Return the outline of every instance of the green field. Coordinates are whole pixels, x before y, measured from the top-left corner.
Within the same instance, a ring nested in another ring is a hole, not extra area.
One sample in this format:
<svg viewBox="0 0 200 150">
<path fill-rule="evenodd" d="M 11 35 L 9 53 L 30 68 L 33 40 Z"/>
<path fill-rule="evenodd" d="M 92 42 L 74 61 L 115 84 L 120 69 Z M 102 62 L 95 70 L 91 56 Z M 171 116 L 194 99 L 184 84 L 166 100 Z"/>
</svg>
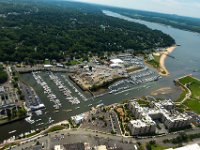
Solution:
<svg viewBox="0 0 200 150">
<path fill-rule="evenodd" d="M 54 126 L 49 129 L 48 129 L 47 133 L 49 133 L 61 130 L 65 129 L 65 127 L 61 125 L 58 125 Z"/>
<path fill-rule="evenodd" d="M 150 147 L 152 148 L 150 149 L 155 150 L 162 150 L 170 148 L 171 147 L 169 147 L 158 145 L 157 144 Z"/>
<path fill-rule="evenodd" d="M 179 79 L 179 82 L 184 85 L 186 85 L 186 83 L 191 92 L 192 93 L 191 98 L 184 102 L 184 105 L 188 107 L 188 109 L 193 111 L 199 114 L 200 114 L 200 108 L 199 110 L 200 106 L 200 81 L 190 76 L 189 76 Z M 182 95 L 186 94 L 185 93 L 185 91 L 184 91 Z M 180 97 L 182 97 L 181 95 Z"/>
<path fill-rule="evenodd" d="M 149 101 L 141 99 L 140 99 L 137 101 L 140 106 L 143 107 L 148 107 L 149 105 Z"/>
<path fill-rule="evenodd" d="M 191 110 L 199 114 L 200 114 L 200 100 L 194 99 L 190 98 L 192 99 L 187 100 L 184 104 L 185 105 Z"/>
</svg>

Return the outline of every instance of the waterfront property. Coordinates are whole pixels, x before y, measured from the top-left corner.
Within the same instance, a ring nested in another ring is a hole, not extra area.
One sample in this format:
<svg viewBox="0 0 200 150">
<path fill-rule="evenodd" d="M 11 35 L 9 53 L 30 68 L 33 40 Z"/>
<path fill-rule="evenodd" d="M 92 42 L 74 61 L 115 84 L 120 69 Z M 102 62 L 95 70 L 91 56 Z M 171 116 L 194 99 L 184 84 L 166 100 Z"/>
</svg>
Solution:
<svg viewBox="0 0 200 150">
<path fill-rule="evenodd" d="M 115 55 L 114 55 L 110 57 L 110 59 L 106 61 L 101 60 L 102 64 L 95 60 L 91 62 L 83 64 L 80 67 L 76 72 L 70 75 L 71 79 L 84 90 L 92 91 L 97 91 L 102 88 L 107 89 L 107 86 L 110 94 L 112 93 L 116 93 L 121 91 L 126 90 L 134 86 L 142 84 L 153 81 L 156 81 L 161 78 L 161 77 L 145 65 L 142 57 L 138 57 L 128 53 L 123 54 Z"/>
<path fill-rule="evenodd" d="M 132 135 L 147 135 L 154 134 L 156 130 L 156 123 L 149 117 L 145 117 L 147 118 L 142 118 L 142 120 L 131 120 L 128 126 L 129 126 L 129 130 L 130 130 Z"/>
<path fill-rule="evenodd" d="M 45 109 L 45 105 L 42 102 L 38 96 L 35 92 L 34 89 L 28 86 L 21 82 L 20 84 L 20 88 L 24 96 L 26 102 L 25 105 L 27 109 L 27 111 L 35 111 Z"/>
<path fill-rule="evenodd" d="M 99 88 L 107 85 L 118 79 L 125 77 L 124 75 L 125 71 L 124 69 L 116 70 L 109 67 L 105 65 L 98 65 L 93 63 L 89 63 L 89 64 L 84 66 L 84 67 L 79 69 L 75 74 L 70 75 L 71 79 L 76 83 L 84 90 L 95 90 Z"/>
<path fill-rule="evenodd" d="M 19 113 L 21 110 L 23 106 L 21 102 L 20 101 L 19 96 L 16 91 L 15 89 L 8 88 L 4 87 L 0 87 L 1 91 L 0 92 L 0 124 L 3 124 L 13 120 L 18 119 L 23 116 L 24 118 L 24 114 Z"/>
<path fill-rule="evenodd" d="M 149 101 L 147 106 L 142 105 L 140 100 L 134 99 L 127 103 L 121 104 L 115 104 L 108 106 L 104 106 L 93 108 L 91 111 L 84 113 L 84 115 L 73 117 L 73 119 L 77 124 L 81 125 L 81 128 L 88 128 L 92 130 L 97 130 L 102 132 L 115 134 L 127 136 L 127 135 L 140 136 L 152 135 L 168 133 L 169 132 L 189 128 L 192 122 L 192 117 L 186 113 L 182 113 L 178 112 L 175 108 L 175 104 L 171 100 L 153 101 Z"/>
<path fill-rule="evenodd" d="M 170 100 L 163 100 L 165 101 L 157 102 L 153 102 L 155 101 L 150 102 L 151 107 L 141 107 L 138 103 L 137 101 L 130 101 L 129 103 L 129 107 L 132 112 L 136 118 L 140 120 L 141 121 L 137 123 L 137 122 L 130 121 L 130 125 L 129 127 L 132 132 L 133 135 L 141 135 L 145 133 L 155 133 L 155 122 L 152 120 L 159 120 L 164 124 L 166 128 L 170 131 L 177 129 L 181 129 L 185 127 L 188 127 L 192 121 L 192 117 L 186 114 L 182 113 L 180 113 L 174 109 L 173 108 L 174 103 Z M 145 126 L 145 132 L 142 130 Z M 151 129 L 153 128 L 154 130 Z M 133 125 L 134 123 L 134 127 Z"/>
</svg>

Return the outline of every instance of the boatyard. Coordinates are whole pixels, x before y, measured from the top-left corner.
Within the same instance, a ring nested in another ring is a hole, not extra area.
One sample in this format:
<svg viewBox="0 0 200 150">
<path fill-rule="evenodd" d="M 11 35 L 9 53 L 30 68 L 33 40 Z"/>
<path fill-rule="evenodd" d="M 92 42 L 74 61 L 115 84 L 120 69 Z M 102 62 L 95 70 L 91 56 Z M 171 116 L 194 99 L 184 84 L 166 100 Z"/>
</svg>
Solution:
<svg viewBox="0 0 200 150">
<path fill-rule="evenodd" d="M 104 89 L 104 95 L 106 92 L 113 93 L 118 92 L 129 89 L 130 88 L 134 86 L 143 84 L 149 82 L 156 81 L 162 77 L 144 64 L 144 59 L 141 57 L 134 56 L 128 53 L 125 54 L 115 55 L 110 58 L 109 60 L 105 61 L 104 60 L 101 64 L 95 59 L 91 62 L 84 64 L 78 69 L 73 73 L 68 76 L 82 89 L 82 90 L 91 92 L 91 93 L 95 95 L 103 88 Z"/>
</svg>

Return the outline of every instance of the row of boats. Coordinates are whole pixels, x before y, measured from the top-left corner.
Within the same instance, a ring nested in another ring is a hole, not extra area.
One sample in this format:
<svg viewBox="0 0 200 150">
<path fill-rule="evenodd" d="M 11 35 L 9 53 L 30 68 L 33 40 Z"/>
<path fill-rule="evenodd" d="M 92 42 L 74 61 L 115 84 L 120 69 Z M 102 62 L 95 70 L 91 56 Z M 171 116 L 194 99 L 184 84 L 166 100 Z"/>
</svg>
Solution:
<svg viewBox="0 0 200 150">
<path fill-rule="evenodd" d="M 76 93 L 85 101 L 87 101 L 87 99 L 82 93 L 78 91 L 74 85 L 69 81 L 65 75 L 61 75 L 62 78 L 63 76 L 64 81 L 68 82 L 67 83 L 75 92 Z"/>
<path fill-rule="evenodd" d="M 32 115 L 28 116 L 30 117 L 25 118 L 25 122 L 26 121 L 31 124 L 37 123 L 36 126 L 40 126 L 46 124 L 50 124 L 54 122 L 54 121 L 50 116 L 47 122 L 46 123 L 42 122 L 41 123 L 42 119 L 39 119 L 35 120 L 31 119 L 32 117 Z"/>
<path fill-rule="evenodd" d="M 134 85 L 139 85 L 145 83 L 159 80 L 162 77 L 159 75 L 155 74 L 155 72 L 150 70 L 146 67 L 145 68 L 138 72 L 134 74 L 129 75 L 129 78 L 124 80 L 119 81 L 115 83 L 108 87 L 108 89 L 111 91 L 109 92 L 110 94 L 114 93 L 131 88 L 131 84 Z"/>
<path fill-rule="evenodd" d="M 72 104 L 79 104 L 80 102 L 80 101 L 77 97 L 73 97 L 71 94 L 71 92 L 64 84 L 59 78 L 59 77 L 55 75 L 52 73 L 50 74 L 49 75 L 50 79 L 53 81 L 58 88 L 60 92 L 61 92 L 66 96 L 66 100 Z"/>
<path fill-rule="evenodd" d="M 62 106 L 61 102 L 60 101 L 57 97 L 52 91 L 50 87 L 48 85 L 37 72 L 32 72 L 32 74 L 37 83 L 42 86 L 43 90 L 44 90 L 44 94 L 47 94 L 47 96 L 51 102 L 55 103 L 54 104 L 53 106 L 55 110 L 59 110 Z"/>
</svg>

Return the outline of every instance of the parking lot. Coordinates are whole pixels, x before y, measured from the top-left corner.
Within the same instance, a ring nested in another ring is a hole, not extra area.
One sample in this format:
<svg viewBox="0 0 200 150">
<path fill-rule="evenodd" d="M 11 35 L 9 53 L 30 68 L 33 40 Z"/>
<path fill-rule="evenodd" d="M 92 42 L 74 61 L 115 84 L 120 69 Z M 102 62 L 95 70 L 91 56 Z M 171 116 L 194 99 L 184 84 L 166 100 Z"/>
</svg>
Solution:
<svg viewBox="0 0 200 150">
<path fill-rule="evenodd" d="M 88 116 L 83 122 L 81 126 L 81 128 L 85 128 L 93 130 L 96 130 L 108 133 L 118 134 L 121 135 L 120 125 L 119 125 L 118 121 L 118 117 L 114 110 L 106 110 L 106 108 L 99 108 L 94 112 L 90 112 Z"/>
</svg>

